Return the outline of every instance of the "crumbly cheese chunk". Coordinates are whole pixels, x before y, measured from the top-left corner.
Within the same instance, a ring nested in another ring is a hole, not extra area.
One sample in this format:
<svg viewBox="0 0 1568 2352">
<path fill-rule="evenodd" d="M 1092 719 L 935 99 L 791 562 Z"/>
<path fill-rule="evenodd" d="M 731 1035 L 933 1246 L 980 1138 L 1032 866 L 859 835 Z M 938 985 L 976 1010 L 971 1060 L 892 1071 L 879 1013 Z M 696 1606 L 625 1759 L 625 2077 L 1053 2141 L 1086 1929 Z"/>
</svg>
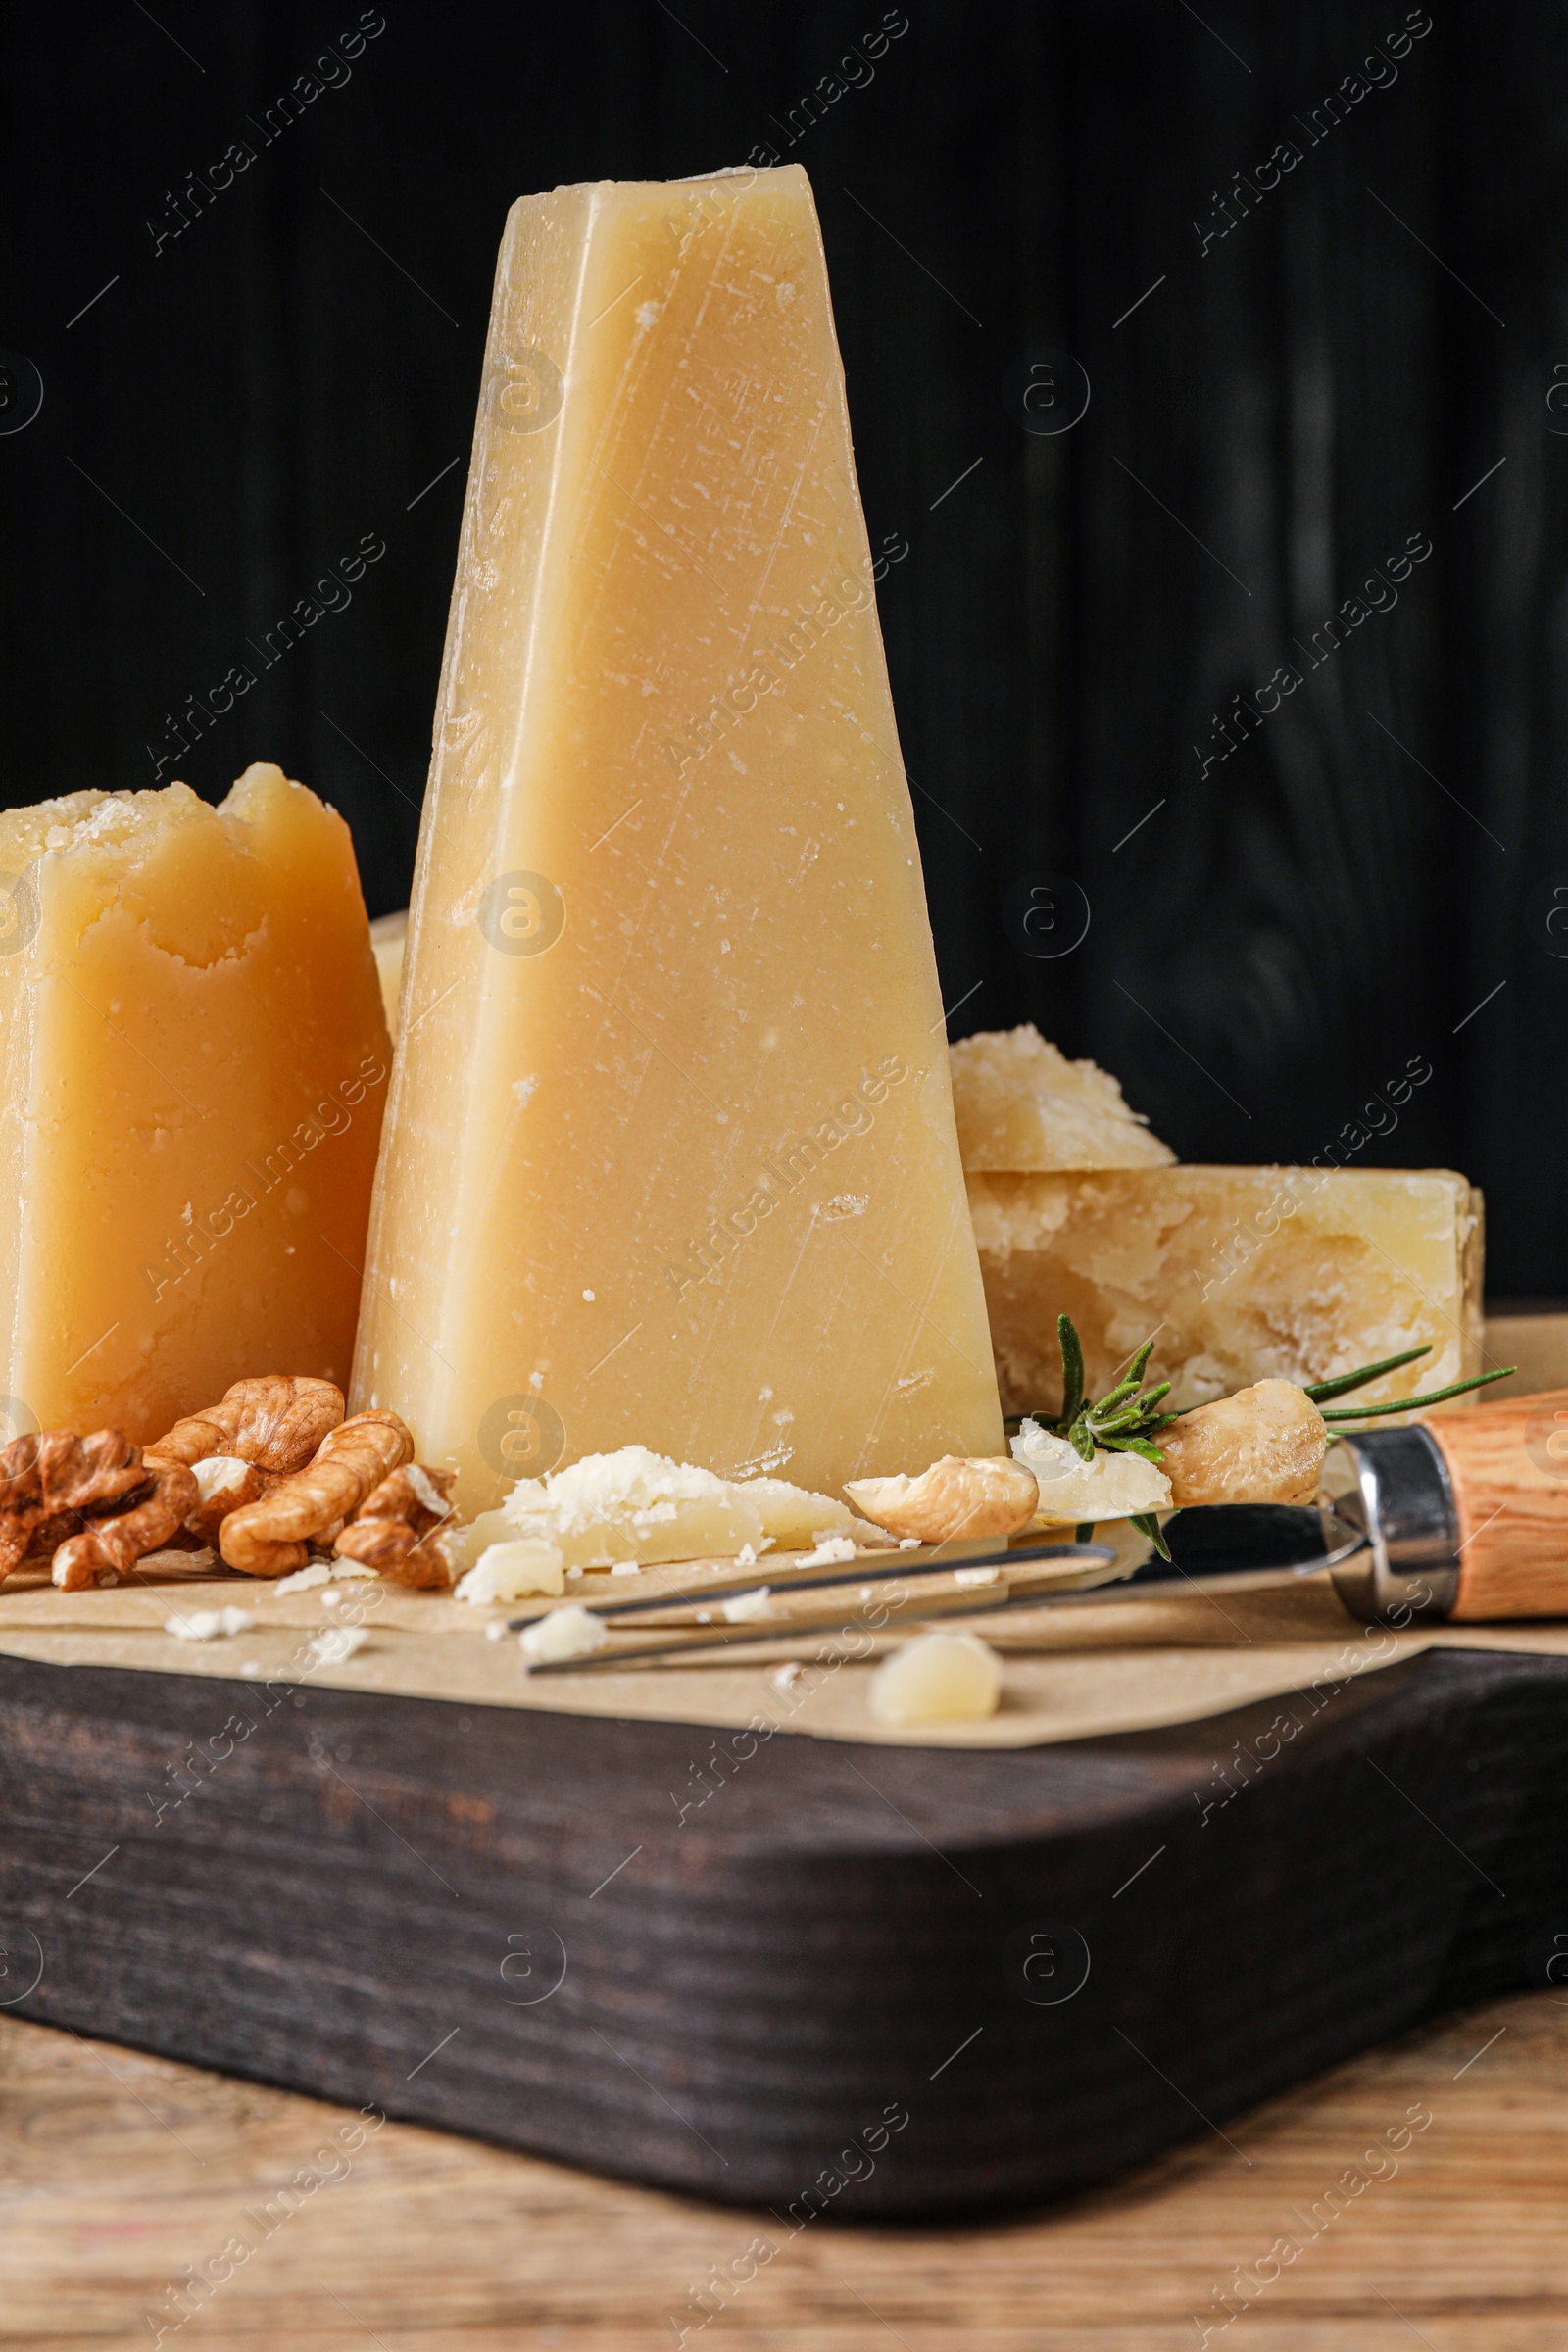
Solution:
<svg viewBox="0 0 1568 2352">
<path fill-rule="evenodd" d="M 674 1461 L 640 1446 L 628 1446 L 612 1454 L 591 1455 L 543 1479 L 519 1481 L 498 1514 L 484 1514 L 474 1527 L 502 1518 L 507 1534 L 557 1546 L 566 1566 L 592 1569 L 709 1557 L 736 1558 L 749 1551 L 753 1560 L 773 1545 L 814 1543 L 820 1530 L 849 1529 L 854 1522 L 846 1505 L 770 1477 L 732 1482 L 703 1468 Z M 845 1536 L 846 1551 L 827 1556 L 853 1556 L 854 1544 Z"/>
<path fill-rule="evenodd" d="M 1161 1467 L 1135 1453 L 1097 1451 L 1092 1463 L 1085 1463 L 1070 1442 L 1027 1419 L 1011 1442 L 1013 1456 L 1036 1476 L 1040 1491 L 1038 1521 L 1046 1525 L 1078 1524 L 1115 1519 L 1171 1508 L 1171 1483 Z"/>
<path fill-rule="evenodd" d="M 902 1645 L 880 1664 L 871 1678 L 868 1694 L 869 1711 L 880 1721 L 901 1726 L 983 1719 L 996 1711 L 1001 1696 L 1002 1673 L 999 1655 L 971 1632 L 934 1632 Z"/>
<path fill-rule="evenodd" d="M 547 1662 L 589 1654 L 605 1646 L 609 1636 L 601 1620 L 579 1604 L 568 1604 L 552 1611 L 524 1629 L 518 1640 L 521 1648 L 530 1661 Z"/>
<path fill-rule="evenodd" d="M 1171 1381 L 1168 1408 L 1179 1412 L 1268 1378 L 1306 1384 L 1425 1345 L 1432 1351 L 1361 1392 L 1357 1401 L 1383 1402 L 1452 1383 L 1482 1368 L 1483 1204 L 1466 1179 L 1448 1170 L 1181 1166 L 1031 1174 L 970 1173 L 967 1190 L 988 1298 L 992 1340 L 1005 1411 L 1051 1415 L 1060 1410 L 1061 1370 L 1055 1318 L 1068 1312 L 1081 1336 L 1089 1394 L 1104 1395 L 1144 1340 L 1156 1337 L 1149 1379 Z"/>
<path fill-rule="evenodd" d="M 846 1504 L 775 1477 L 761 1476 L 743 1481 L 741 1490 L 760 1513 L 765 1537 L 780 1549 L 797 1549 L 816 1544 L 824 1536 L 850 1531 L 854 1516 Z"/>
<path fill-rule="evenodd" d="M 490 1544 L 456 1587 L 456 1597 L 470 1603 L 510 1602 L 534 1594 L 559 1595 L 564 1590 L 564 1570 L 562 1552 L 556 1545 L 529 1537 Z"/>
<path fill-rule="evenodd" d="M 953 1046 L 950 1058 L 960 1146 L 965 1171 L 1034 1171 L 1131 1167 L 1172 1163 L 1176 1154 L 1148 1129 L 1147 1119 L 1127 1106 L 1118 1081 L 1090 1060 L 1070 1061 L 1031 1024 L 1007 1032 L 980 1032 Z"/>
</svg>

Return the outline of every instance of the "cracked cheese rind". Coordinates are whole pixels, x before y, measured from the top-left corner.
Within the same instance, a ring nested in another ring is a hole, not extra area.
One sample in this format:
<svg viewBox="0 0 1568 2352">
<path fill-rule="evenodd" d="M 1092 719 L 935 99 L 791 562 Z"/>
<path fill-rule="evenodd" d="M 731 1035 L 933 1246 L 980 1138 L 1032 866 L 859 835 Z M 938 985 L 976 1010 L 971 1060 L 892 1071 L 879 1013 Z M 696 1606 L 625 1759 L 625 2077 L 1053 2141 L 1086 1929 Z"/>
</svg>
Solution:
<svg viewBox="0 0 1568 2352">
<path fill-rule="evenodd" d="M 794 166 L 676 183 L 569 186 L 514 205 L 500 255 L 408 936 L 398 1045 L 353 1391 L 356 1405 L 395 1400 L 432 1457 L 459 1466 L 458 1506 L 483 1510 L 515 1475 L 636 1442 L 727 1475 L 767 1469 L 830 1494 L 848 1478 L 1003 1446 L 983 1298 L 963 1196 L 938 985 L 911 810 L 893 718 L 819 231 L 806 173 Z"/>
<path fill-rule="evenodd" d="M 0 1290 L 6 1407 L 18 1427 L 113 1427 L 147 1443 L 258 1368 L 282 1366 L 344 1383 L 349 1368 L 389 1048 L 352 847 L 343 819 L 275 767 L 255 765 L 215 810 L 180 783 L 142 793 L 84 793 L 1 815 L 0 924 Z"/>
</svg>

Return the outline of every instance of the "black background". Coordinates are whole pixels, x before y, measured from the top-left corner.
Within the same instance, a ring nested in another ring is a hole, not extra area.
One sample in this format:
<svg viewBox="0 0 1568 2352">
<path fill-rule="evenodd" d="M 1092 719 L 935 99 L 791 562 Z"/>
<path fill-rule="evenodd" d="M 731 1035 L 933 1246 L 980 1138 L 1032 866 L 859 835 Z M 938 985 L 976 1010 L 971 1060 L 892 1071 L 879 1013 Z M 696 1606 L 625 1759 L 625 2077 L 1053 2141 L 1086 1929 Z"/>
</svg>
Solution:
<svg viewBox="0 0 1568 2352">
<path fill-rule="evenodd" d="M 823 221 L 870 534 L 908 540 L 879 596 L 954 1035 L 1033 1018 L 1068 1051 L 1096 1054 L 1185 1158 L 1312 1159 L 1414 1058 L 1434 1074 L 1355 1164 L 1454 1164 L 1487 1188 L 1493 1293 L 1568 1294 L 1568 969 L 1546 925 L 1554 880 L 1568 877 L 1568 401 L 1565 205 L 1568 16 L 1561 6 L 1451 7 L 1314 142 L 1311 112 L 1407 21 L 1401 4 L 957 6 L 907 0 L 907 28 L 866 60 L 882 7 L 640 0 L 436 10 L 394 0 L 349 74 L 267 145 L 253 121 L 361 17 L 359 7 L 105 5 L 16 16 L 6 42 L 4 157 L 10 229 L 0 341 L 42 372 L 42 412 L 2 439 L 6 800 L 150 783 L 167 714 L 207 690 L 367 532 L 388 552 L 187 758 L 167 767 L 215 800 L 251 759 L 273 758 L 350 818 L 372 914 L 407 899 L 495 253 L 510 200 L 564 180 L 696 174 L 766 147 L 809 170 Z M 1002 394 L 1008 367 L 1045 348 L 1076 357 L 1093 388 L 1082 421 L 1056 436 L 1024 431 Z M 1083 945 L 1053 960 L 1023 952 L 1004 909 L 1043 873 L 1074 879 L 1093 908 Z M 1314 671 L 1300 645 L 1414 533 L 1433 555 Z M 1213 712 L 1294 662 L 1304 681 L 1230 759 L 1200 773 Z M 155 250 L 172 193 L 243 137 L 258 160 Z M 1203 249 L 1219 191 L 1289 138 L 1302 160 Z"/>
</svg>

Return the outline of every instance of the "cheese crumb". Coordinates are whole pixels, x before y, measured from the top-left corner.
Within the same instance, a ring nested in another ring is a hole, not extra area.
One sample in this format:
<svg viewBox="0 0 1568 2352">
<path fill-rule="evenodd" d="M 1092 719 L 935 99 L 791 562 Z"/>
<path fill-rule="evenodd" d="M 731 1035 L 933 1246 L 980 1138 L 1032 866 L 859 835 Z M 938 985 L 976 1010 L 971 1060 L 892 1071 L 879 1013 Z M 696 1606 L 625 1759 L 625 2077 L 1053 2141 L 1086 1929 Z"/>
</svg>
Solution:
<svg viewBox="0 0 1568 2352">
<path fill-rule="evenodd" d="M 318 1664 L 330 1666 L 343 1663 L 367 1643 L 369 1638 L 364 1629 L 334 1626 L 311 1638 L 308 1645 Z"/>
<path fill-rule="evenodd" d="M 510 1602 L 533 1594 L 559 1595 L 564 1587 L 561 1549 L 552 1544 L 527 1538 L 491 1544 L 456 1587 L 456 1597 L 470 1603 Z"/>
<path fill-rule="evenodd" d="M 216 1494 L 226 1492 L 243 1484 L 252 1466 L 241 1457 L 217 1454 L 198 1461 L 191 1469 L 202 1503 L 210 1501 Z"/>
<path fill-rule="evenodd" d="M 790 1660 L 781 1664 L 773 1670 L 768 1679 L 771 1685 L 782 1691 L 787 1691 L 799 1677 L 804 1669 L 798 1660 Z"/>
<path fill-rule="evenodd" d="M 797 1561 L 797 1566 L 803 1568 L 825 1564 L 848 1562 L 855 1558 L 856 1547 L 852 1537 L 829 1537 L 816 1539 L 814 1549 Z"/>
<path fill-rule="evenodd" d="M 327 1584 L 331 1579 L 331 1566 L 324 1560 L 316 1562 L 281 1579 L 272 1589 L 277 1597 L 291 1592 L 309 1590 Z"/>
<path fill-rule="evenodd" d="M 615 1577 L 632 1577 L 641 1575 L 641 1563 L 634 1560 L 613 1563 L 610 1573 Z"/>
<path fill-rule="evenodd" d="M 954 1570 L 954 1582 L 960 1586 L 983 1586 L 997 1582 L 1000 1576 L 1000 1568 L 994 1565 L 984 1567 L 960 1568 Z"/>
<path fill-rule="evenodd" d="M 722 1603 L 722 1615 L 728 1622 L 748 1622 L 769 1617 L 774 1614 L 770 1598 L 770 1588 L 763 1586 L 750 1592 L 735 1595 Z"/>
<path fill-rule="evenodd" d="M 579 1605 L 571 1604 L 553 1610 L 523 1630 L 519 1638 L 520 1647 L 531 1661 L 546 1662 L 587 1655 L 605 1646 L 609 1637 L 601 1620 Z"/>
<path fill-rule="evenodd" d="M 994 1714 L 1001 1695 L 1001 1660 L 975 1634 L 939 1632 L 915 1639 L 897 1649 L 879 1665 L 869 1681 L 868 1709 L 880 1722 L 900 1726 L 977 1720 Z"/>
<path fill-rule="evenodd" d="M 166 1622 L 165 1631 L 178 1639 L 201 1642 L 233 1637 L 253 1629 L 256 1621 L 252 1614 L 233 1606 L 225 1606 L 219 1609 L 172 1615 Z"/>
</svg>

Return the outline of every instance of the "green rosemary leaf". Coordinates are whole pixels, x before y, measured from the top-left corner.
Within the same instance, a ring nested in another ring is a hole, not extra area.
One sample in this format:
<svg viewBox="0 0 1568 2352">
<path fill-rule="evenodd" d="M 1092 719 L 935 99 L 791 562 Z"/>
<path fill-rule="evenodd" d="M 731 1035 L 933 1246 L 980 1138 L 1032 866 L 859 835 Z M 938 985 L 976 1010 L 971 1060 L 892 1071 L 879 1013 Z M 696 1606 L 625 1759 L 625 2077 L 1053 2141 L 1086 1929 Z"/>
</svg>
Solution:
<svg viewBox="0 0 1568 2352">
<path fill-rule="evenodd" d="M 1385 1374 L 1399 1368 L 1432 1351 L 1429 1344 L 1305 1387 L 1303 1393 L 1312 1402 L 1320 1404 L 1368 1384 Z"/>
<path fill-rule="evenodd" d="M 1085 1423 L 1098 1441 L 1107 1434 L 1136 1426 L 1142 1417 L 1140 1403 L 1133 1399 L 1107 1414 L 1102 1406 L 1089 1407 L 1084 1416 Z"/>
<path fill-rule="evenodd" d="M 1074 1542 L 1081 1544 L 1093 1542 L 1095 1522 L 1076 1524 L 1074 1532 Z"/>
<path fill-rule="evenodd" d="M 1326 1423 L 1333 1426 L 1351 1420 L 1408 1412 L 1446 1400 L 1457 1396 L 1512 1375 L 1518 1367 L 1506 1367 L 1481 1374 L 1435 1392 L 1379 1404 L 1336 1407 L 1331 1406 L 1321 1414 Z"/>
<path fill-rule="evenodd" d="M 1164 1459 L 1163 1452 L 1142 1436 L 1130 1435 L 1115 1435 L 1102 1438 L 1100 1442 L 1105 1450 L 1135 1453 L 1157 1464 L 1162 1464 Z"/>
<path fill-rule="evenodd" d="M 1086 1415 L 1097 1443 L 1113 1434 L 1142 1434 L 1152 1419 L 1159 1418 L 1156 1411 L 1158 1401 L 1168 1391 L 1168 1383 L 1145 1397 L 1140 1397 L 1109 1419 L 1102 1420 Z"/>
<path fill-rule="evenodd" d="M 1155 1514 L 1151 1513 L 1131 1514 L 1130 1524 L 1151 1542 L 1159 1557 L 1168 1563 L 1172 1557 Z"/>
<path fill-rule="evenodd" d="M 1069 1439 L 1082 1459 L 1092 1465 L 1097 1442 L 1081 1417 L 1073 1422 L 1067 1432 Z"/>
<path fill-rule="evenodd" d="M 1063 1373 L 1063 1397 L 1058 1429 L 1067 1434 L 1076 1421 L 1085 1397 L 1085 1370 L 1081 1342 L 1070 1316 L 1062 1312 L 1056 1319 Z"/>
<path fill-rule="evenodd" d="M 1086 1408 L 1090 1416 L 1098 1419 L 1120 1408 L 1134 1394 L 1138 1384 L 1134 1381 L 1124 1380 L 1102 1397 Z"/>
</svg>

